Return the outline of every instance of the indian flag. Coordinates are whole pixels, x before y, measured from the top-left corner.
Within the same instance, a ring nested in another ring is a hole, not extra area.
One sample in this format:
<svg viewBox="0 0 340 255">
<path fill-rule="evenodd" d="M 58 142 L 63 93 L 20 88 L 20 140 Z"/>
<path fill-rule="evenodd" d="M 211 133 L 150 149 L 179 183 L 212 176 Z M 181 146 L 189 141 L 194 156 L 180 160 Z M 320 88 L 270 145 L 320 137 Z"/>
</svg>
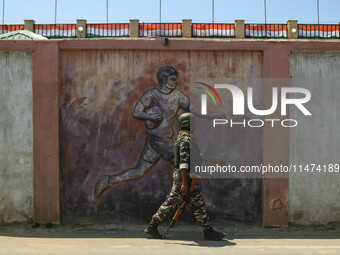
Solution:
<svg viewBox="0 0 340 255">
<path fill-rule="evenodd" d="M 35 33 L 50 38 L 63 38 L 67 37 L 74 38 L 76 37 L 76 33 L 77 27 L 75 24 L 56 24 L 58 25 L 53 24 L 49 24 L 45 25 L 41 24 L 37 24 L 36 26 L 35 24 Z"/>
<path fill-rule="evenodd" d="M 235 37 L 235 25 L 233 24 L 192 24 L 192 36 L 195 37 Z"/>
<path fill-rule="evenodd" d="M 8 32 L 14 32 L 12 31 L 22 30 L 24 29 L 24 25 L 0 25 L 0 34 L 4 34 Z"/>
<path fill-rule="evenodd" d="M 287 25 L 285 24 L 267 24 L 255 25 L 245 24 L 245 36 L 248 37 L 261 37 L 280 38 L 287 38 Z"/>
<path fill-rule="evenodd" d="M 87 37 L 125 37 L 129 36 L 130 26 L 130 24 L 87 24 Z"/>
<path fill-rule="evenodd" d="M 163 36 L 174 37 L 178 37 L 182 36 L 183 25 L 180 23 L 164 23 L 160 24 L 160 23 L 147 24 L 141 23 L 143 24 L 139 24 L 139 36 L 142 37 L 150 37 Z"/>
<path fill-rule="evenodd" d="M 301 38 L 339 38 L 339 25 L 325 25 L 299 24 L 298 27 L 298 36 Z"/>
</svg>

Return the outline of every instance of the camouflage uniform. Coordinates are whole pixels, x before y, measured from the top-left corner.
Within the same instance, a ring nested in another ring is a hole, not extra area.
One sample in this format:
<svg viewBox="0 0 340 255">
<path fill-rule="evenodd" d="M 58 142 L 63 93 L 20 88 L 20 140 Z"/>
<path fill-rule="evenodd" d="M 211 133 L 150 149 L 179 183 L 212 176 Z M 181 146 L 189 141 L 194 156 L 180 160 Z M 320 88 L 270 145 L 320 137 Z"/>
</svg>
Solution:
<svg viewBox="0 0 340 255">
<path fill-rule="evenodd" d="M 157 225 L 165 219 L 174 208 L 178 208 L 182 203 L 184 198 L 180 190 L 182 182 L 182 179 L 180 169 L 183 168 L 190 169 L 190 148 L 191 150 L 191 154 L 199 155 L 200 153 L 198 148 L 196 144 L 190 136 L 190 132 L 185 130 L 181 130 L 178 136 L 177 141 L 179 144 L 179 168 L 175 168 L 173 176 L 173 185 L 170 193 L 167 197 L 166 201 L 161 205 L 157 212 L 153 215 L 152 220 L 150 224 L 155 224 Z M 196 185 L 195 189 L 190 195 L 189 207 L 193 212 L 196 219 L 199 225 L 205 230 L 209 229 L 211 228 L 209 218 L 206 211 L 204 201 L 200 191 L 200 187 Z M 190 179 L 188 175 L 188 185 L 190 189 Z"/>
</svg>

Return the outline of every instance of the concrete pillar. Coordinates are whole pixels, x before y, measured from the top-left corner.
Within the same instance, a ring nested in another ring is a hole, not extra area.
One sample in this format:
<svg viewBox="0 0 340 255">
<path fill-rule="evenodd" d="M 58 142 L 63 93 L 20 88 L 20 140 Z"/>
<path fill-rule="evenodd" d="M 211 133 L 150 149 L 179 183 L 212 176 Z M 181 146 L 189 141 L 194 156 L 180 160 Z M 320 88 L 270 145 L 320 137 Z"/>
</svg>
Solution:
<svg viewBox="0 0 340 255">
<path fill-rule="evenodd" d="M 86 38 L 87 34 L 86 23 L 87 25 L 87 20 L 83 19 L 78 19 L 77 22 L 77 26 L 76 37 L 79 38 Z"/>
<path fill-rule="evenodd" d="M 298 37 L 298 23 L 297 25 L 298 21 L 296 20 L 289 20 L 287 21 L 288 39 L 297 39 Z"/>
<path fill-rule="evenodd" d="M 183 31 L 182 33 L 183 37 L 192 37 L 192 20 L 190 19 L 183 19 L 182 21 L 183 27 Z"/>
<path fill-rule="evenodd" d="M 130 37 L 139 37 L 139 19 L 130 19 Z"/>
<path fill-rule="evenodd" d="M 245 20 L 235 20 L 235 37 L 238 38 L 244 38 L 245 36 L 244 24 Z"/>
<path fill-rule="evenodd" d="M 289 174 L 287 173 L 283 178 L 271 178 L 265 174 L 262 180 L 262 223 L 264 227 L 279 226 L 288 226 L 289 182 Z M 263 75 L 264 81 L 263 86 L 262 97 L 263 107 L 266 109 L 272 102 L 272 95 L 271 93 L 273 86 L 281 88 L 289 86 L 290 68 L 290 49 L 288 46 L 278 43 L 265 48 L 263 52 Z M 289 129 L 285 128 L 280 125 L 273 127 L 267 126 L 263 127 L 262 145 L 263 165 L 278 165 L 289 166 Z M 277 119 L 281 117 L 280 112 L 276 111 L 270 115 L 270 119 Z M 272 80 L 267 78 L 279 78 L 277 77 L 284 78 L 279 82 L 272 82 Z M 275 148 L 281 148 L 278 150 Z"/>
<path fill-rule="evenodd" d="M 34 32 L 35 21 L 33 20 L 24 20 L 24 29 L 29 31 Z"/>
<path fill-rule="evenodd" d="M 37 42 L 32 61 L 33 67 L 33 140 L 34 184 L 34 222 L 45 222 L 60 223 L 60 185 L 59 176 L 60 172 L 59 157 L 59 87 L 60 83 L 59 78 L 59 62 L 60 54 L 58 42 L 47 43 Z"/>
</svg>

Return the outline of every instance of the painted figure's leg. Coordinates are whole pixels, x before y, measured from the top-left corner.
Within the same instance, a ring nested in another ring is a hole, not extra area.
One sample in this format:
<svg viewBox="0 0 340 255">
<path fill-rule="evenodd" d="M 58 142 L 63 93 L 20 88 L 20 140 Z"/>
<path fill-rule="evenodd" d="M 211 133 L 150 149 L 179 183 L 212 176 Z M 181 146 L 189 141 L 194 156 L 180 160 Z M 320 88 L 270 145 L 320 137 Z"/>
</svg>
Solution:
<svg viewBox="0 0 340 255">
<path fill-rule="evenodd" d="M 153 149 L 159 153 L 160 157 L 169 162 L 173 165 L 174 159 L 174 141 L 171 139 L 164 138 L 160 138 L 155 136 L 150 135 L 148 138 L 149 141 Z"/>
<path fill-rule="evenodd" d="M 136 167 L 131 169 L 128 169 L 121 173 L 116 175 L 105 175 L 100 177 L 97 182 L 95 188 L 94 194 L 97 198 L 98 197 L 107 189 L 115 185 L 116 184 L 121 183 L 127 181 L 138 179 L 144 176 L 148 171 L 154 164 L 155 163 L 150 163 L 146 161 L 141 157 Z"/>
<path fill-rule="evenodd" d="M 144 176 L 159 159 L 160 155 L 151 147 L 147 138 L 141 155 L 137 164 L 135 168 L 128 169 L 118 174 L 114 175 L 105 175 L 100 177 L 97 182 L 95 188 L 94 193 L 95 197 L 99 197 L 104 191 L 113 186 L 120 183 L 132 180 L 138 179 Z"/>
</svg>

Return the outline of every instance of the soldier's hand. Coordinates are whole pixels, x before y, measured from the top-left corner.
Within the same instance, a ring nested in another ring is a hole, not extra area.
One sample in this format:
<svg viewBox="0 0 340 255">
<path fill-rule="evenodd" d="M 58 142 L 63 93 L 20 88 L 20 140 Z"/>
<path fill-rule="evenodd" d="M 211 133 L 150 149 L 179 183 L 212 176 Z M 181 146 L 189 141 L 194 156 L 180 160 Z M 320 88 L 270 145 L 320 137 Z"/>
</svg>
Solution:
<svg viewBox="0 0 340 255">
<path fill-rule="evenodd" d="M 187 195 L 188 191 L 188 186 L 189 185 L 182 183 L 180 191 L 181 191 L 181 192 L 184 196 Z"/>
<path fill-rule="evenodd" d="M 152 114 L 149 116 L 149 120 L 156 123 L 160 123 L 163 119 L 162 115 L 157 113 L 158 114 Z"/>
</svg>

